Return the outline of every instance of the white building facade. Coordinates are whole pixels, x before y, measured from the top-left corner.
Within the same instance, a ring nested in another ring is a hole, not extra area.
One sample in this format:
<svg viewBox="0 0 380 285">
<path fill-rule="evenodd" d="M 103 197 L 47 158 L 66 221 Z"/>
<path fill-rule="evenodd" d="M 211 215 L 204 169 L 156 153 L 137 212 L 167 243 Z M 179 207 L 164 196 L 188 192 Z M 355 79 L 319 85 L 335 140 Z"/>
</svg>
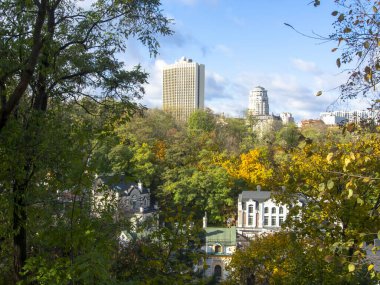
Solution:
<svg viewBox="0 0 380 285">
<path fill-rule="evenodd" d="M 380 125 L 380 110 L 378 109 L 369 109 L 371 110 L 353 111 L 342 111 L 324 112 L 320 113 L 320 117 L 323 122 L 327 125 L 335 125 L 347 122 L 352 123 L 360 124 L 362 121 L 369 120 L 373 120 L 373 121 L 376 125 Z"/>
<path fill-rule="evenodd" d="M 199 64 L 190 59 L 183 57 L 175 63 L 164 68 L 163 73 L 163 110 L 171 114 L 176 120 L 183 121 L 187 121 L 190 115 L 197 109 L 204 109 L 205 70 L 205 66 L 203 64 Z"/>
<path fill-rule="evenodd" d="M 266 89 L 260 86 L 256 86 L 253 90 L 250 91 L 249 100 L 248 114 L 252 116 L 268 116 L 269 114 L 269 101 Z"/>
<path fill-rule="evenodd" d="M 250 239 L 262 234 L 279 231 L 287 216 L 289 211 L 287 206 L 275 203 L 271 198 L 271 192 L 258 190 L 259 191 L 244 191 L 239 195 L 238 202 L 238 217 L 236 231 L 239 234 Z"/>
</svg>

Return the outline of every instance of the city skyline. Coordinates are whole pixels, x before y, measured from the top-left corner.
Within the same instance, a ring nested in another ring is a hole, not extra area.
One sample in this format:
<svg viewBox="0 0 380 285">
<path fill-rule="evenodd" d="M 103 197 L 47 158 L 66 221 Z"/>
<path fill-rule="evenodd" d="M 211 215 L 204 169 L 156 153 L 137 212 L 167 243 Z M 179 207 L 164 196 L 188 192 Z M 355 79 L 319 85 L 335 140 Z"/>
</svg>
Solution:
<svg viewBox="0 0 380 285">
<path fill-rule="evenodd" d="M 204 1 L 188 0 L 163 0 L 162 9 L 174 22 L 173 27 L 174 35 L 160 38 L 160 54 L 155 58 L 146 58 L 146 51 L 134 40 L 129 41 L 127 54 L 121 56 L 128 67 L 141 63 L 142 66 L 150 75 L 142 103 L 151 108 L 160 108 L 162 104 L 162 69 L 184 55 L 206 65 L 205 106 L 217 113 L 223 113 L 228 116 L 243 117 L 248 107 L 249 93 L 255 86 L 262 86 L 268 91 L 271 113 L 291 112 L 297 121 L 312 118 L 319 118 L 319 112 L 341 109 L 350 109 L 349 103 L 335 102 L 339 95 L 338 86 L 345 81 L 346 76 L 335 64 L 339 51 L 331 53 L 332 48 L 336 47 L 336 43 L 329 42 L 325 43 L 299 34 L 283 23 L 288 23 L 305 34 L 328 36 L 333 31 L 332 26 L 334 19 L 331 13 L 335 8 L 334 4 L 324 0 L 317 9 L 307 1 L 303 3 L 295 3 L 289 0 L 279 2 L 274 0 L 262 1 L 242 1 L 238 4 L 223 0 L 208 0 Z M 355 105 L 357 109 L 365 109 L 370 101 L 361 101 Z M 322 96 L 316 97 L 315 94 L 320 90 L 324 92 Z"/>
</svg>

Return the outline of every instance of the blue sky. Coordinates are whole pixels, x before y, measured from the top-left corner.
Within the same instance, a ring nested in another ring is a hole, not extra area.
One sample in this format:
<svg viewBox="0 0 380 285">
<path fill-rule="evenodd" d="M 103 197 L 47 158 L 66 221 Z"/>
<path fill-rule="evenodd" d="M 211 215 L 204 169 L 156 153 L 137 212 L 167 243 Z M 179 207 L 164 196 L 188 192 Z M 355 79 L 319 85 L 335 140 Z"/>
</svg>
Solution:
<svg viewBox="0 0 380 285">
<path fill-rule="evenodd" d="M 155 58 L 150 58 L 147 50 L 134 41 L 130 41 L 128 50 L 124 57 L 127 65 L 131 66 L 140 62 L 145 70 L 150 73 L 150 77 L 143 103 L 149 107 L 162 107 L 162 67 L 173 63 L 184 55 L 206 66 L 205 106 L 218 113 L 233 117 L 242 117 L 248 106 L 249 90 L 259 85 L 267 89 L 270 103 L 270 112 L 276 114 L 283 112 L 291 112 L 297 121 L 312 118 L 318 118 L 320 112 L 330 109 L 348 109 L 346 105 L 342 103 L 331 105 L 339 95 L 339 91 L 335 88 L 346 79 L 334 63 L 339 53 L 332 53 L 331 49 L 335 47 L 335 43 L 325 43 L 299 35 L 283 23 L 289 23 L 299 30 L 307 34 L 317 33 L 326 36 L 332 32 L 333 18 L 330 13 L 335 9 L 333 1 L 326 0 L 317 8 L 310 4 L 311 0 L 300 1 L 294 0 L 162 0 L 163 13 L 173 20 L 174 35 L 160 38 L 160 54 Z M 364 109 L 367 102 L 359 102 L 364 106 L 356 105 L 356 109 Z M 325 92 L 319 97 L 314 96 L 319 89 Z"/>
</svg>

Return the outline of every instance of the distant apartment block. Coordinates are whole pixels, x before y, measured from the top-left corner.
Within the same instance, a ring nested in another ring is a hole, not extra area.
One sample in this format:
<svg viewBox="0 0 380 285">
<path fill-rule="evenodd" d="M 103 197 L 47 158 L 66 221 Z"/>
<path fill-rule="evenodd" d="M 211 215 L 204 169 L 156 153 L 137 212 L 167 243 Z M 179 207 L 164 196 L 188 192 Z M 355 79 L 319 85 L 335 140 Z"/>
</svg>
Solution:
<svg viewBox="0 0 380 285">
<path fill-rule="evenodd" d="M 195 110 L 204 108 L 205 71 L 205 67 L 203 64 L 199 64 L 190 59 L 183 57 L 175 63 L 164 68 L 163 73 L 163 110 L 171 114 L 176 120 L 183 121 L 187 121 L 189 117 Z"/>
<path fill-rule="evenodd" d="M 355 111 L 342 111 L 324 112 L 320 113 L 320 119 L 327 125 L 336 125 L 341 124 L 346 122 L 359 124 L 364 121 L 367 120 L 373 120 L 374 123 L 378 125 L 380 124 L 380 110 L 378 109 L 371 110 L 373 109 L 369 110 Z"/>
</svg>

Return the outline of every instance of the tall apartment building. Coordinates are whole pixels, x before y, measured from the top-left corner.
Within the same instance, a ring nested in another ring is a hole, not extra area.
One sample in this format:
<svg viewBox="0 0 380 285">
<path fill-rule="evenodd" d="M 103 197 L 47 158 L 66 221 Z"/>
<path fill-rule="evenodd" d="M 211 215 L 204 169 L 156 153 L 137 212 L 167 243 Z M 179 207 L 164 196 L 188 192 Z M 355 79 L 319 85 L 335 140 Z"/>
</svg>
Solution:
<svg viewBox="0 0 380 285">
<path fill-rule="evenodd" d="M 250 91 L 249 100 L 249 104 L 248 111 L 249 115 L 256 116 L 265 116 L 269 115 L 269 102 L 267 92 L 267 90 L 260 86 L 256 86 L 253 90 Z"/>
<path fill-rule="evenodd" d="M 174 118 L 180 121 L 187 121 L 190 115 L 197 109 L 204 109 L 204 103 L 205 73 L 205 66 L 192 61 L 193 60 L 183 57 L 175 63 L 164 68 L 163 73 L 163 110 L 169 113 L 171 113 Z"/>
</svg>

